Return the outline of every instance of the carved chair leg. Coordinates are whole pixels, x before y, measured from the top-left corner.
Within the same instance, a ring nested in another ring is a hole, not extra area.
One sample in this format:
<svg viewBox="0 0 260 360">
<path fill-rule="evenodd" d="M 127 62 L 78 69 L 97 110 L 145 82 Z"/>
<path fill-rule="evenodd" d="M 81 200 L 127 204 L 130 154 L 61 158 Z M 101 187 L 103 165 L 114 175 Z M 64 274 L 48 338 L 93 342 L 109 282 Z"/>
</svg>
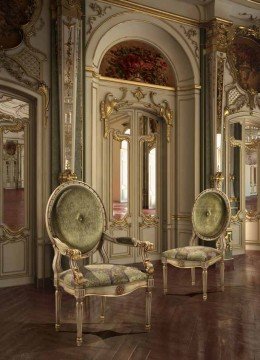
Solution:
<svg viewBox="0 0 260 360">
<path fill-rule="evenodd" d="M 76 301 L 76 314 L 77 332 L 77 346 L 81 346 L 82 342 L 82 331 L 83 313 L 83 298 L 77 298 Z"/>
<path fill-rule="evenodd" d="M 56 331 L 59 331 L 60 327 L 61 313 L 61 301 L 62 293 L 60 287 L 56 287 L 55 296 L 55 314 L 56 320 L 55 327 Z"/>
<path fill-rule="evenodd" d="M 220 265 L 220 269 L 221 285 L 221 290 L 224 291 L 224 274 L 225 268 L 224 259 L 222 259 Z"/>
<path fill-rule="evenodd" d="M 103 296 L 101 298 L 101 312 L 100 317 L 103 321 L 105 318 L 105 310 L 106 298 L 107 297 Z"/>
<path fill-rule="evenodd" d="M 195 285 L 195 268 L 191 268 L 191 275 L 192 281 L 192 285 Z"/>
<path fill-rule="evenodd" d="M 203 268 L 203 272 L 202 276 L 203 280 L 203 300 L 207 300 L 207 268 L 205 268 L 207 267 Z"/>
<path fill-rule="evenodd" d="M 151 308 L 152 294 L 151 290 L 148 288 L 146 290 L 146 323 L 145 327 L 148 332 L 151 328 Z"/>
<path fill-rule="evenodd" d="M 168 273 L 167 269 L 168 271 L 167 266 L 167 262 L 163 262 L 163 286 L 165 296 L 167 293 L 167 271 Z"/>
</svg>

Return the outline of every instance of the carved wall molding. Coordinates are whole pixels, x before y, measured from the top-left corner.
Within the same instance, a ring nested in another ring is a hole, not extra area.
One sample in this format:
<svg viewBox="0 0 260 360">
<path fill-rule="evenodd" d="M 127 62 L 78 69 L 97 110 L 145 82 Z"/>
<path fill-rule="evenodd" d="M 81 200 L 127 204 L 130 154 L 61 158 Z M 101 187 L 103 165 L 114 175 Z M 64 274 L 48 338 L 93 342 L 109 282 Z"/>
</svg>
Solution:
<svg viewBox="0 0 260 360">
<path fill-rule="evenodd" d="M 170 141 L 171 128 L 173 125 L 173 110 L 171 109 L 167 100 L 164 100 L 160 103 L 156 103 L 154 98 L 156 95 L 156 93 L 152 91 L 149 92 L 150 102 L 145 102 L 137 99 L 137 101 L 134 99 L 133 101 L 125 100 L 128 91 L 127 88 L 120 88 L 122 96 L 118 99 L 111 93 L 106 93 L 104 100 L 102 100 L 100 106 L 101 116 L 101 120 L 104 121 L 104 136 L 106 139 L 111 131 L 112 131 L 109 126 L 109 119 L 112 114 L 117 111 L 121 108 L 132 106 L 136 104 L 141 104 L 146 108 L 153 110 L 157 115 L 163 118 L 166 123 L 167 127 L 167 141 Z M 132 92 L 133 97 L 135 97 L 135 92 Z"/>
<path fill-rule="evenodd" d="M 95 15 L 88 16 L 87 23 L 89 27 L 87 32 L 86 33 L 86 34 L 90 34 L 93 28 L 93 23 L 98 19 L 96 18 L 100 18 L 106 15 L 106 13 L 107 9 L 111 9 L 111 7 L 110 5 L 102 7 L 98 4 L 95 2 L 96 3 L 91 3 L 90 2 L 89 7 L 94 13 L 95 11 Z"/>
<path fill-rule="evenodd" d="M 222 124 L 223 112 L 223 105 L 224 85 L 224 74 L 225 58 L 222 53 L 221 54 L 217 56 L 217 133 L 221 133 Z"/>
<path fill-rule="evenodd" d="M 57 13 L 58 37 L 58 52 L 59 84 L 59 103 L 61 148 L 61 173 L 59 178 L 62 182 L 76 176 L 74 172 L 75 166 L 75 147 L 76 125 L 76 111 L 77 97 L 78 75 L 80 43 L 82 29 L 81 22 L 82 17 L 81 2 L 80 0 L 73 1 L 69 0 L 63 0 L 58 4 Z"/>
<path fill-rule="evenodd" d="M 194 28 L 192 28 L 186 29 L 186 27 L 182 25 L 179 26 L 182 28 L 185 35 L 191 43 L 194 49 L 194 53 L 196 58 L 199 59 L 199 47 L 198 42 L 194 39 L 196 39 L 197 35 L 198 34 L 196 29 Z"/>
<path fill-rule="evenodd" d="M 206 38 L 207 36 L 206 44 L 206 48 L 208 52 L 215 51 L 226 52 L 228 47 L 233 39 L 235 35 L 235 29 L 234 25 L 230 22 L 228 21 L 224 21 L 220 19 L 215 19 L 204 25 L 206 28 Z"/>
<path fill-rule="evenodd" d="M 228 84 L 225 88 L 225 103 L 224 114 L 226 118 L 229 115 L 234 114 L 238 112 L 245 106 L 249 104 L 249 99 L 246 93 L 244 93 L 236 83 L 231 83 L 233 84 Z"/>
</svg>

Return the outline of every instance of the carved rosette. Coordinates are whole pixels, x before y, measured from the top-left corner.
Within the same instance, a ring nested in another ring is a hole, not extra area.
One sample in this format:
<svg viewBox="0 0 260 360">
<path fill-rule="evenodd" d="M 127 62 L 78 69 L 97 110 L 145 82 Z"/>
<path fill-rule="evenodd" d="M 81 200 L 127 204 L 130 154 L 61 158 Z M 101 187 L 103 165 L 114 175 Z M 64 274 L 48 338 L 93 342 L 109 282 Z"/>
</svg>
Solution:
<svg viewBox="0 0 260 360">
<path fill-rule="evenodd" d="M 74 178 L 75 156 L 75 142 L 76 120 L 76 102 L 77 90 L 78 58 L 80 47 L 81 21 L 82 13 L 80 0 L 74 1 L 66 0 L 62 0 L 59 5 L 57 14 L 58 30 L 58 53 L 59 75 L 59 92 L 60 96 L 59 107 L 60 118 L 61 138 L 61 166 L 62 172 L 61 176 L 63 182 L 66 176 L 63 176 L 65 170 L 70 170 Z M 68 180 L 72 179 L 68 176 Z"/>
</svg>

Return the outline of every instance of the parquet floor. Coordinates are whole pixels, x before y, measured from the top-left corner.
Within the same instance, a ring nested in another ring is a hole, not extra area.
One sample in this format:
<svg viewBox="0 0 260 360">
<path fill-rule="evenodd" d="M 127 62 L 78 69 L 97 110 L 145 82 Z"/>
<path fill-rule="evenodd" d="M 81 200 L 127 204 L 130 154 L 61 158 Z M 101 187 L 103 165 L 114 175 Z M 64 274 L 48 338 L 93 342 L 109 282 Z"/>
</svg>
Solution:
<svg viewBox="0 0 260 360">
<path fill-rule="evenodd" d="M 260 360 L 260 252 L 252 252 L 236 257 L 234 263 L 234 270 L 230 269 L 226 270 L 225 293 L 219 292 L 219 272 L 213 266 L 209 271 L 209 293 L 207 302 L 202 301 L 200 270 L 197 271 L 197 283 L 195 287 L 190 287 L 190 271 L 173 268 L 169 268 L 169 296 L 162 295 L 162 271 L 160 263 L 156 263 L 155 286 L 153 294 L 152 319 L 152 330 L 148 333 L 144 332 L 144 291 L 137 291 L 125 297 L 107 299 L 106 319 L 103 324 L 99 319 L 99 301 L 96 297 L 90 299 L 85 319 L 83 344 L 81 348 L 75 347 L 74 302 L 72 297 L 65 295 L 63 299 L 63 324 L 61 332 L 57 333 L 54 329 L 54 292 L 52 287 L 45 289 L 37 289 L 32 286 L 25 286 L 0 289 L 0 359 L 9 360 L 43 360 L 47 359 L 64 360 L 74 359 L 79 360 L 97 359 L 104 360 L 162 360 L 166 359 L 183 360 Z"/>
</svg>

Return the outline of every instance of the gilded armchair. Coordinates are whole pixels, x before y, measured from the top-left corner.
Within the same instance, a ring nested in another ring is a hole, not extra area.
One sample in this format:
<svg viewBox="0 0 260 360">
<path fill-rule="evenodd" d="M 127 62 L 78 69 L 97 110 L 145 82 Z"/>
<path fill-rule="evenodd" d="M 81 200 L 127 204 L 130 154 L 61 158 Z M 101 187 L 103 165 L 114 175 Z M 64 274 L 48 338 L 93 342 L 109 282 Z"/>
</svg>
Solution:
<svg viewBox="0 0 260 360">
<path fill-rule="evenodd" d="M 231 212 L 229 200 L 223 192 L 215 189 L 207 189 L 199 194 L 199 195 L 195 201 L 192 214 L 193 233 L 190 242 L 190 246 L 182 247 L 168 250 L 162 253 L 163 275 L 163 280 L 164 294 L 167 294 L 167 264 L 181 268 L 191 268 L 192 285 L 195 285 L 195 268 L 199 267 L 203 269 L 202 273 L 203 291 L 203 300 L 207 300 L 207 271 L 208 267 L 220 261 L 221 288 L 224 292 L 224 262 L 225 240 L 225 233 L 230 221 Z M 209 242 L 216 240 L 216 248 L 205 246 L 197 246 L 195 242 L 199 239 Z"/>
<path fill-rule="evenodd" d="M 105 297 L 114 297 L 126 295 L 140 288 L 146 288 L 146 322 L 145 327 L 148 331 L 151 326 L 151 301 L 152 295 L 151 290 L 154 285 L 153 275 L 154 269 L 147 256 L 147 252 L 153 249 L 153 243 L 142 241 L 129 237 L 113 238 L 106 231 L 106 213 L 101 200 L 95 191 L 85 183 L 78 181 L 70 181 L 57 187 L 51 195 L 46 208 L 46 227 L 54 249 L 53 269 L 54 275 L 56 319 L 56 330 L 60 330 L 61 318 L 61 290 L 73 295 L 76 299 L 77 346 L 82 345 L 83 301 L 88 296 L 101 296 L 101 319 L 105 314 Z M 144 272 L 135 267 L 110 264 L 103 245 L 107 241 L 140 248 L 143 258 Z M 103 263 L 82 266 L 82 260 L 91 256 L 96 250 L 100 253 Z M 63 271 L 61 264 L 61 255 L 69 258 L 70 269 Z"/>
</svg>

